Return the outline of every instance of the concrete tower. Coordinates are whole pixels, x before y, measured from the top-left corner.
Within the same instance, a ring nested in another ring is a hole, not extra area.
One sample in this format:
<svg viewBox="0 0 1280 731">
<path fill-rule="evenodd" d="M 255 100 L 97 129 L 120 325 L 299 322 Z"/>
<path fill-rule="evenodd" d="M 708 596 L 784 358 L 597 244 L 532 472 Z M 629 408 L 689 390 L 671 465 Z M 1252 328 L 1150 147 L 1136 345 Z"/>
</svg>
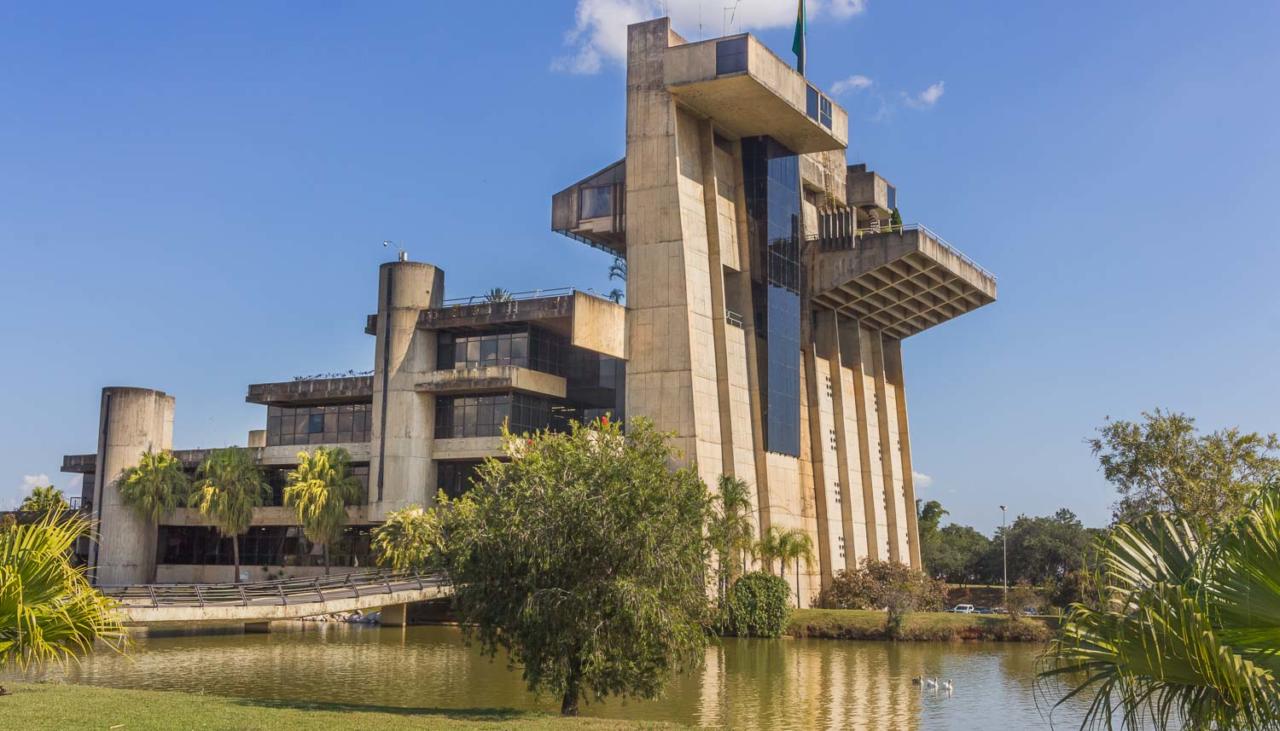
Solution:
<svg viewBox="0 0 1280 731">
<path fill-rule="evenodd" d="M 157 390 L 126 387 L 107 387 L 102 390 L 98 449 L 93 498 L 94 516 L 100 533 L 94 563 L 94 583 L 104 586 L 152 582 L 156 557 L 156 530 L 122 502 L 116 483 L 123 470 L 136 465 L 144 452 L 171 449 L 175 398 Z"/>
<path fill-rule="evenodd" d="M 380 268 L 375 354 L 369 489 L 369 519 L 379 521 L 388 513 L 411 504 L 427 505 L 434 496 L 436 480 L 432 461 L 435 400 L 429 395 L 416 388 L 436 367 L 436 333 L 418 329 L 419 312 L 442 304 L 445 272 L 429 264 L 406 261 L 384 263 Z"/>
</svg>

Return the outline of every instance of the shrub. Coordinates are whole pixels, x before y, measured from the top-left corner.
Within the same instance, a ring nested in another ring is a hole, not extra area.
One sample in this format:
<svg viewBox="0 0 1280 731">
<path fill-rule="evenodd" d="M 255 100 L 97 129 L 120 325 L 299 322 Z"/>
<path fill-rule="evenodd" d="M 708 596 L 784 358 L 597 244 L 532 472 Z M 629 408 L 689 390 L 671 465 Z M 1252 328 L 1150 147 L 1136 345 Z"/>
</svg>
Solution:
<svg viewBox="0 0 1280 731">
<path fill-rule="evenodd" d="M 738 579 L 730 588 L 720 614 L 719 627 L 721 634 L 743 637 L 766 637 L 773 638 L 781 636 L 788 623 L 790 613 L 789 598 L 790 590 L 787 582 L 779 577 L 762 572 L 750 572 Z"/>
<path fill-rule="evenodd" d="M 825 608 L 858 609 L 882 609 L 889 608 L 895 612 L 912 611 L 939 611 L 945 604 L 945 584 L 901 563 L 864 559 L 859 569 L 838 571 L 830 584 L 818 596 L 818 605 Z"/>
</svg>

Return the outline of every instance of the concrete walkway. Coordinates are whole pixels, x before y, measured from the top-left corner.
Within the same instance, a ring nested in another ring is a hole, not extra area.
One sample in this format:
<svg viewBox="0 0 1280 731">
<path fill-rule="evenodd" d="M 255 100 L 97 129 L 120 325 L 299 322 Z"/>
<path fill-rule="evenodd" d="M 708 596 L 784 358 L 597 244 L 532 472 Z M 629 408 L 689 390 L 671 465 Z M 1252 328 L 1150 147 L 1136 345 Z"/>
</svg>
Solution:
<svg viewBox="0 0 1280 731">
<path fill-rule="evenodd" d="M 246 623 L 254 624 L 360 610 L 366 611 L 452 596 L 452 587 L 441 575 L 410 572 L 368 571 L 328 577 L 234 584 L 136 585 L 121 587 L 100 587 L 103 593 L 119 602 L 128 624 L 153 626 Z"/>
</svg>

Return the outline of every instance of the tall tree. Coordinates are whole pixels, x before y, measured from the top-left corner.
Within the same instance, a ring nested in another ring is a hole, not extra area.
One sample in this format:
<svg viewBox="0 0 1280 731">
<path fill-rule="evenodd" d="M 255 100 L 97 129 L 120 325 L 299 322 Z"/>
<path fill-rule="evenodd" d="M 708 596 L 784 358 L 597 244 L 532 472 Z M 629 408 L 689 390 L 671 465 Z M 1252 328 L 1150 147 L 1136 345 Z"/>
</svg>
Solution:
<svg viewBox="0 0 1280 731">
<path fill-rule="evenodd" d="M 127 636 L 114 604 L 91 586 L 82 567 L 73 567 L 69 558 L 75 541 L 90 530 L 89 520 L 78 514 L 64 516 L 48 513 L 33 523 L 12 526 L 0 532 L 0 668 L 11 667 L 22 669 L 52 661 L 61 662 L 88 652 L 98 640 L 117 650 L 124 646 Z"/>
<path fill-rule="evenodd" d="M 1250 495 L 1261 486 L 1280 479 L 1280 442 L 1274 434 L 1245 433 L 1234 427 L 1200 435 L 1193 419 L 1184 414 L 1159 410 L 1142 414 L 1141 422 L 1108 421 L 1089 442 L 1107 480 L 1114 484 L 1121 498 L 1114 508 L 1114 519 L 1122 524 L 1153 513 L 1174 514 L 1206 529 L 1229 521 L 1243 512 Z"/>
<path fill-rule="evenodd" d="M 20 512 L 55 513 L 59 514 L 70 507 L 62 491 L 51 485 L 35 486 L 29 495 L 23 500 L 18 509 Z"/>
<path fill-rule="evenodd" d="M 615 695 L 651 698 L 659 693 L 673 673 L 701 666 L 707 641 L 706 565 L 711 551 L 706 533 L 711 514 L 709 493 L 693 468 L 668 469 L 673 454 L 664 437 L 645 419 L 632 419 L 624 433 L 618 423 L 573 424 L 570 433 L 541 432 L 520 439 L 506 434 L 504 447 L 510 461 L 488 460 L 480 467 L 472 490 L 437 507 L 443 520 L 445 562 L 463 625 L 489 655 L 502 648 L 520 666 L 529 689 L 558 693 L 563 715 L 576 715 L 583 698 Z"/>
<path fill-rule="evenodd" d="M 753 524 L 751 518 L 752 506 L 749 487 L 745 481 L 729 475 L 720 475 L 718 482 L 718 494 L 714 497 L 713 515 L 710 534 L 717 556 L 719 568 L 719 593 L 722 599 L 734 579 L 745 571 L 747 554 L 751 550 L 753 537 Z"/>
<path fill-rule="evenodd" d="M 778 532 L 776 540 L 777 554 L 782 570 L 780 575 L 785 579 L 785 568 L 789 561 L 795 561 L 796 605 L 800 606 L 800 563 L 803 559 L 807 569 L 811 570 L 815 559 L 812 540 L 807 532 L 797 528 L 792 528 Z"/>
<path fill-rule="evenodd" d="M 922 548 L 929 548 L 928 557 L 922 560 L 930 576 L 944 579 L 950 583 L 965 584 L 978 582 L 991 583 L 999 581 L 1000 577 L 989 575 L 984 569 L 983 560 L 991 549 L 991 540 L 970 526 L 963 526 L 952 523 L 939 529 L 928 544 L 922 541 Z"/>
<path fill-rule="evenodd" d="M 123 503 L 130 508 L 148 524 L 150 531 L 154 534 L 161 519 L 172 513 L 186 498 L 191 485 L 181 463 L 171 452 L 146 450 L 141 456 L 138 464 L 125 470 L 116 483 Z M 155 569 L 153 561 L 151 565 L 150 581 L 155 581 Z"/>
<path fill-rule="evenodd" d="M 1009 526 L 997 529 L 987 548 L 982 570 L 993 583 L 1001 581 L 1003 572 L 1003 536 L 1008 536 L 1008 575 L 1011 583 L 1022 581 L 1038 585 L 1059 581 L 1070 571 L 1083 568 L 1092 547 L 1094 536 L 1069 509 L 1060 509 L 1051 516 L 1020 516 Z"/>
<path fill-rule="evenodd" d="M 1237 729 L 1276 728 L 1280 720 L 1280 586 L 1280 487 L 1267 487 L 1245 507 L 1243 514 L 1203 540 L 1203 533 L 1181 518 L 1158 513 L 1115 528 L 1103 545 L 1100 606 L 1073 605 L 1048 655 L 1056 664 L 1044 676 L 1062 676 L 1069 684 L 1069 693 L 1058 704 L 1074 697 L 1093 697 L 1082 725 L 1111 726 L 1116 718 L 1124 728 L 1194 728 Z"/>
<path fill-rule="evenodd" d="M 212 450 L 197 469 L 195 489 L 189 498 L 189 504 L 200 512 L 217 530 L 221 536 L 231 539 L 233 549 L 235 582 L 240 583 L 240 556 L 239 537 L 245 533 L 251 525 L 254 508 L 263 505 L 271 490 L 248 449 L 236 447 Z"/>
<path fill-rule="evenodd" d="M 296 517 L 308 541 L 323 548 L 326 576 L 330 573 L 330 545 L 341 539 L 347 520 L 346 506 L 359 499 L 360 483 L 350 472 L 350 455 L 345 449 L 320 447 L 309 453 L 304 451 L 298 453 L 298 466 L 288 474 L 288 482 L 283 495 L 285 506 L 294 509 Z"/>
</svg>

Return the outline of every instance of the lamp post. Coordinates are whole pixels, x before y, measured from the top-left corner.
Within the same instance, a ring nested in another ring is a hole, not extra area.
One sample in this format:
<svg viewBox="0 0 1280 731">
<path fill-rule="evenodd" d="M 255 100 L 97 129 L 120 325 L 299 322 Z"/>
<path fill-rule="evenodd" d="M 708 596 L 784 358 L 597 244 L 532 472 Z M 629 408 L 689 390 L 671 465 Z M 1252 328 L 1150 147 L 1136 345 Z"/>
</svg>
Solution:
<svg viewBox="0 0 1280 731">
<path fill-rule="evenodd" d="M 1009 611 L 1008 602 L 1008 586 L 1007 563 L 1007 511 L 1005 505 L 999 505 L 1002 512 L 1002 538 L 1003 546 L 1002 550 L 1003 568 L 1003 598 L 1005 609 Z"/>
</svg>

